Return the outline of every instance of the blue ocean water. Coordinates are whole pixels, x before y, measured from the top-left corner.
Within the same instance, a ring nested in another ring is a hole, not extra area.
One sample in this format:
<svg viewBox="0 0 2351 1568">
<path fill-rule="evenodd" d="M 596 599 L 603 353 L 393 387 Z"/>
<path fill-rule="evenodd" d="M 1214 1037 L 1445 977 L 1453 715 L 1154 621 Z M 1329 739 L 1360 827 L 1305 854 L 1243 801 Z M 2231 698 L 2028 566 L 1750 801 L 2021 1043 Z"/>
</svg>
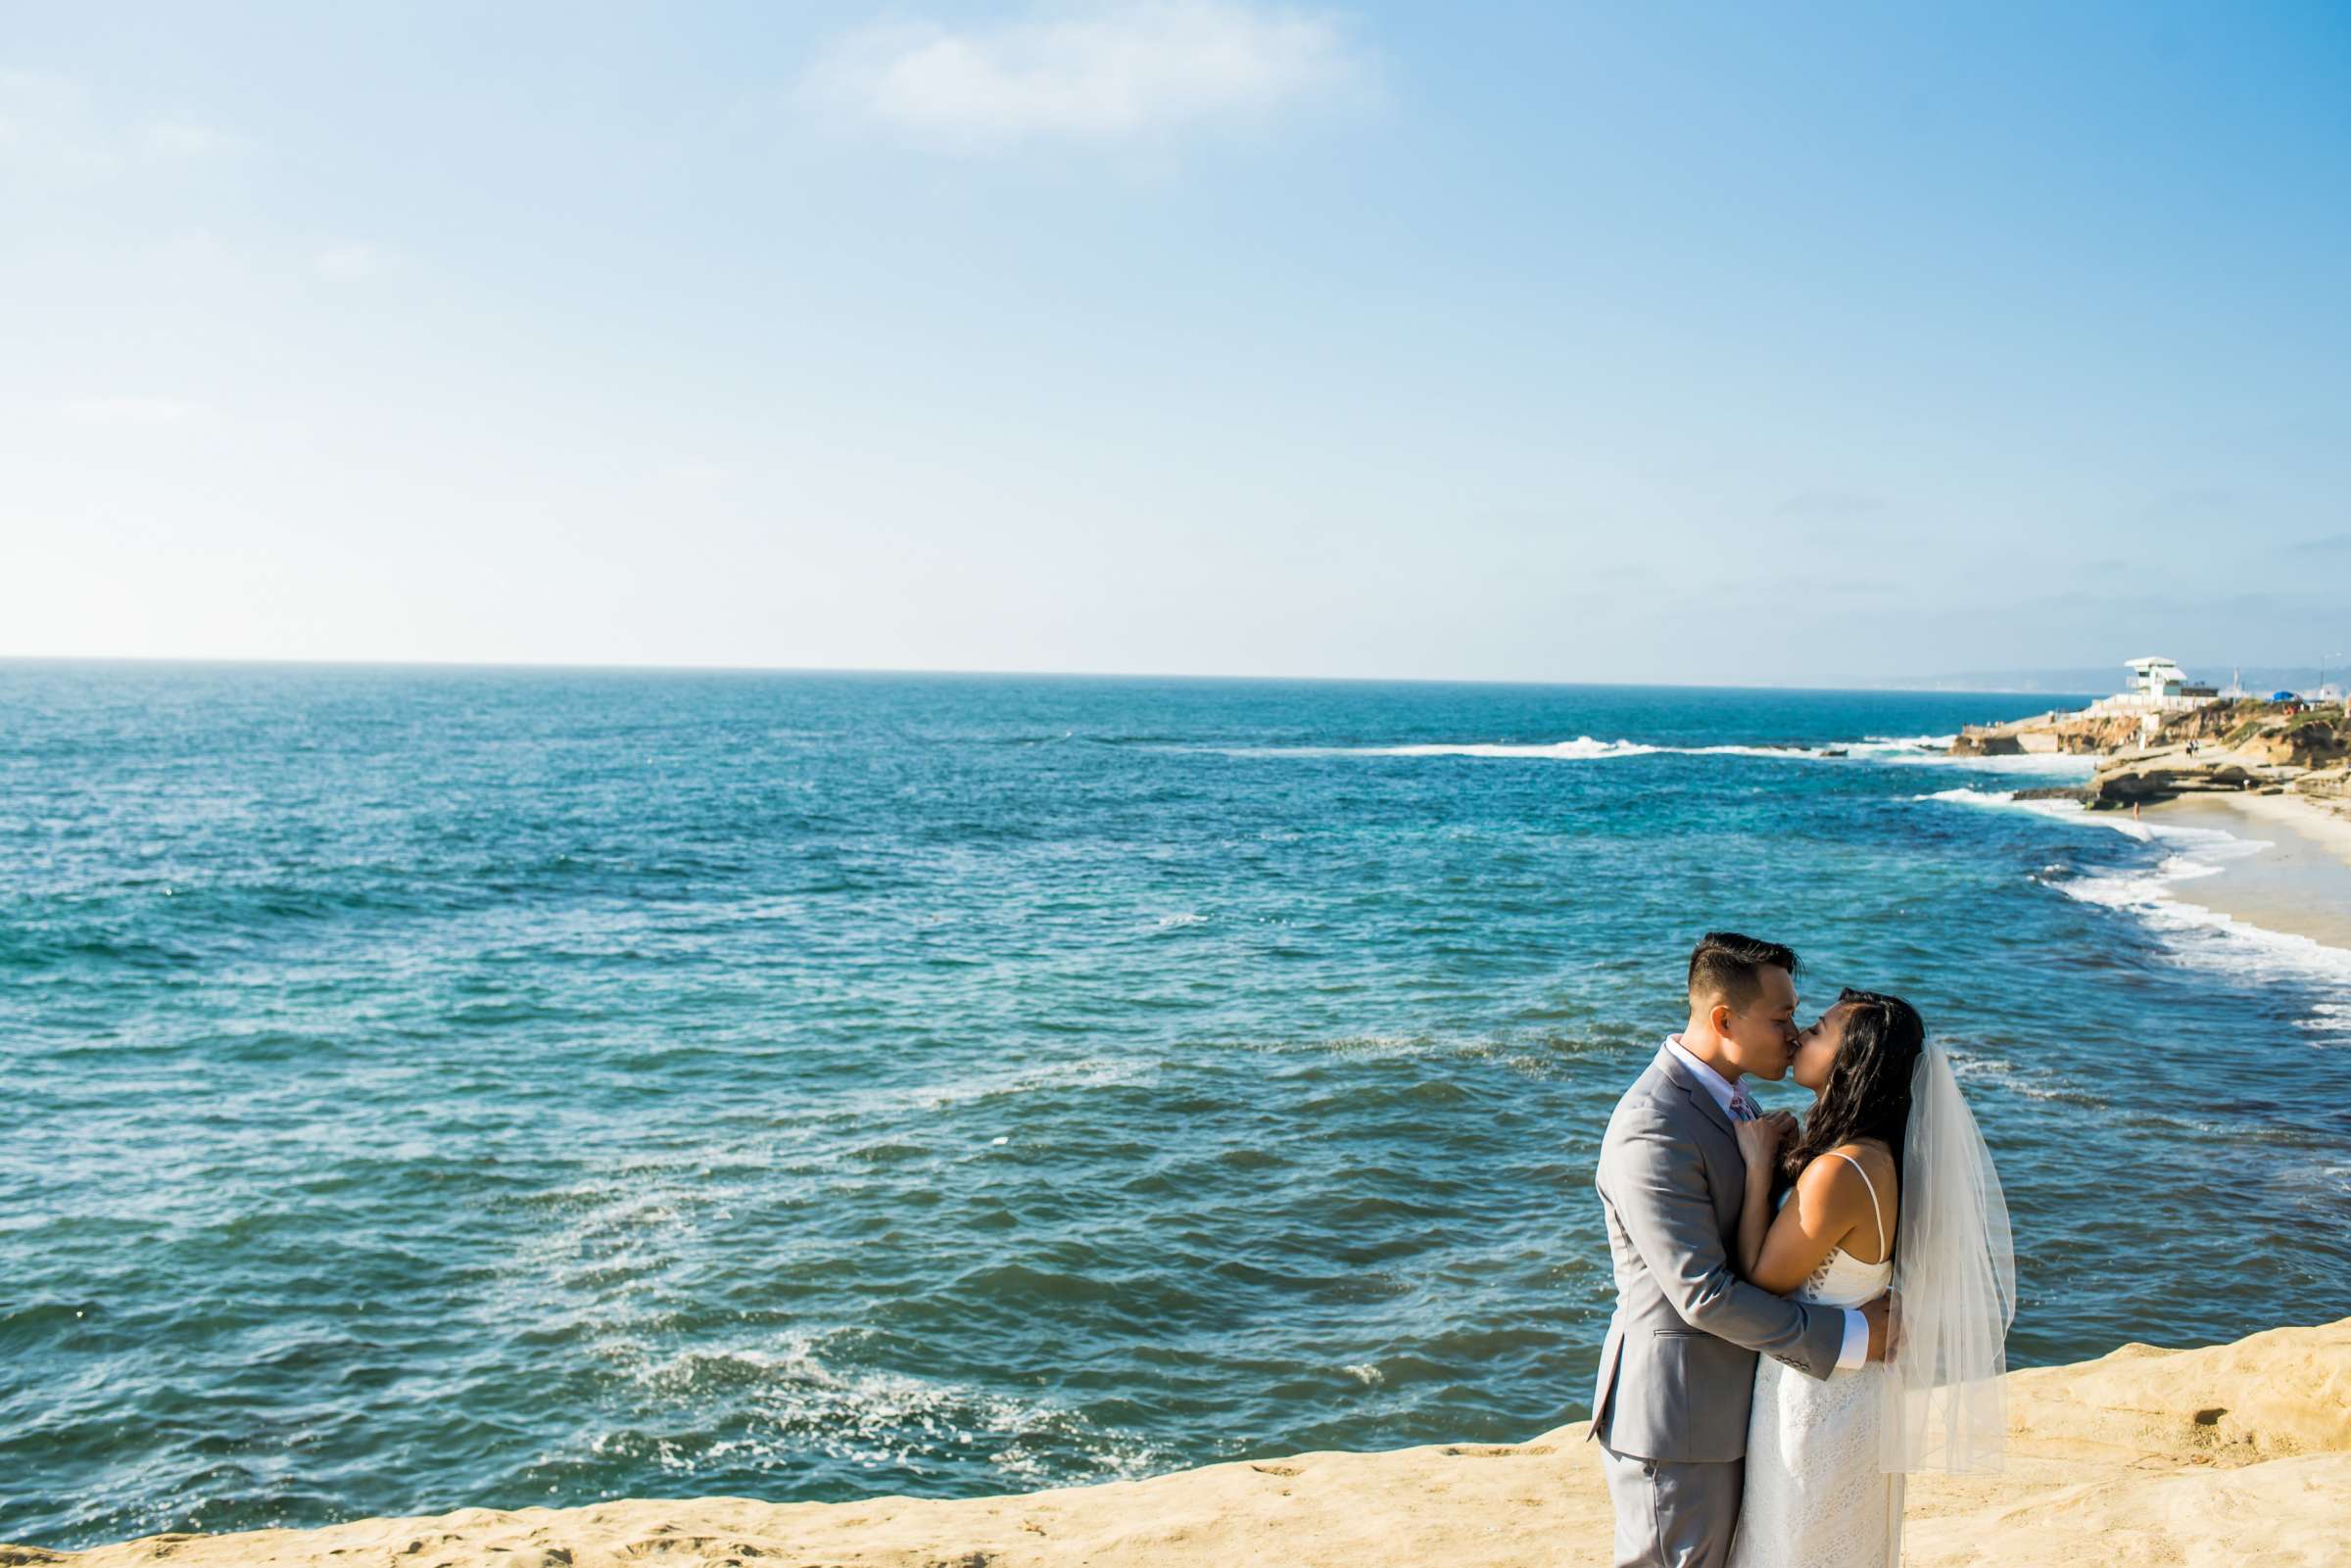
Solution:
<svg viewBox="0 0 2351 1568">
<path fill-rule="evenodd" d="M 1582 1415 L 1610 1295 L 1591 1164 L 1608 1106 L 1679 1019 L 1681 962 L 1699 930 L 1726 925 L 1793 941 L 1812 1002 L 1850 982 L 1908 995 L 1959 1057 L 2015 1206 L 2024 1295 L 2013 1350 L 2024 1364 L 2333 1318 L 2351 1295 L 2349 1009 L 2343 956 L 2193 917 L 2165 888 L 2207 845 L 2005 799 L 2079 767 L 1952 764 L 1919 741 L 2049 699 L 1884 693 L 1089 679 L 10 663 L 0 673 L 0 1539 L 70 1547 L 136 1535 L 647 1495 L 809 1498 L 994 1493 L 1312 1449 L 1517 1439 Z"/>
</svg>

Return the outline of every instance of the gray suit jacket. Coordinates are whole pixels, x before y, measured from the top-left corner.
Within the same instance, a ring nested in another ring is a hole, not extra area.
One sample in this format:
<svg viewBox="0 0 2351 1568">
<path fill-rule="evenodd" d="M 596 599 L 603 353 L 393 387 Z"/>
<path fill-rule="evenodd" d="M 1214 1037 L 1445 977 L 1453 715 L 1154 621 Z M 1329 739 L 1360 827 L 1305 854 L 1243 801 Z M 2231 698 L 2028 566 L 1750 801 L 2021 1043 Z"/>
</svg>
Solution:
<svg viewBox="0 0 2351 1568">
<path fill-rule="evenodd" d="M 1728 1461 L 1744 1457 L 1756 1354 L 1763 1352 L 1819 1379 L 1834 1371 L 1846 1335 L 1844 1310 L 1798 1304 L 1743 1282 L 1730 1263 L 1745 1188 L 1745 1167 L 1729 1116 L 1672 1052 L 1663 1050 L 1618 1103 L 1605 1135 L 1596 1179 L 1605 1212 L 1617 1290 L 1617 1307 L 1602 1353 L 1591 1432 L 1614 1451 L 1656 1461 Z"/>
</svg>

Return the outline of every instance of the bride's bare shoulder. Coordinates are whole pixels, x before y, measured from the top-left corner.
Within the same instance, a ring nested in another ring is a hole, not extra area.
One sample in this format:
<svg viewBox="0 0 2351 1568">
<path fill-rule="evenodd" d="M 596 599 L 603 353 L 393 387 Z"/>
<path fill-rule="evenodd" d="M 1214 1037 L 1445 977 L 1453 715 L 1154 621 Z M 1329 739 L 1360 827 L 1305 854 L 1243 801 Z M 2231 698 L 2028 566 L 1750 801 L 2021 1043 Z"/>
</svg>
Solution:
<svg viewBox="0 0 2351 1568">
<path fill-rule="evenodd" d="M 1844 1144 L 1813 1158 L 1799 1175 L 1797 1185 L 1799 1195 L 1825 1212 L 1849 1223 L 1866 1219 L 1871 1209 L 1873 1192 L 1891 1198 L 1896 1174 L 1890 1151 L 1874 1140 L 1863 1139 Z"/>
<path fill-rule="evenodd" d="M 1899 1175 L 1893 1152 L 1889 1146 L 1875 1138 L 1859 1138 L 1841 1145 L 1834 1151 L 1860 1163 L 1873 1180 L 1890 1181 Z"/>
<path fill-rule="evenodd" d="M 1815 1159 L 1802 1174 L 1809 1177 L 1820 1167 L 1829 1167 L 1821 1176 L 1859 1192 L 1871 1189 L 1890 1196 L 1898 1181 L 1899 1170 L 1892 1152 L 1886 1145 L 1873 1138 L 1863 1138 L 1847 1142 Z M 1868 1189 L 1854 1168 L 1856 1163 L 1868 1177 Z"/>
</svg>

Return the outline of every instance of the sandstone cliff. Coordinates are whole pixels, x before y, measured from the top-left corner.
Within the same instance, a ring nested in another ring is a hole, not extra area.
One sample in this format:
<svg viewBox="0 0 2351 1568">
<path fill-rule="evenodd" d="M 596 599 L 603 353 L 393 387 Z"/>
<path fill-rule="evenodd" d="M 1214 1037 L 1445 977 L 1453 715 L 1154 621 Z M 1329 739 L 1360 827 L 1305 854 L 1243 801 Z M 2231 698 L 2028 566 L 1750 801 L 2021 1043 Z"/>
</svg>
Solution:
<svg viewBox="0 0 2351 1568">
<path fill-rule="evenodd" d="M 168 1562 L 174 1568 L 617 1568 L 632 1565 L 870 1568 L 1359 1568 L 1366 1564 L 1444 1564 L 1451 1568 L 1598 1568 L 1610 1560 L 1611 1515 L 1595 1449 L 1577 1423 L 1516 1445 L 1430 1447 L 1373 1453 L 1320 1452 L 1223 1464 L 1134 1482 L 952 1501 L 889 1497 L 846 1503 L 775 1503 L 740 1498 L 614 1501 L 568 1509 L 489 1509 L 219 1537 L 163 1536 L 74 1554 L 0 1546 L 0 1564 L 122 1568 Z M 2091 1362 L 2012 1373 L 2006 1382 L 2012 1437 L 2004 1475 L 1912 1480 L 1903 1558 L 1906 1568 L 2133 1568 L 2152 1562 L 2197 1568 L 2338 1568 L 2346 1561 L 2344 1498 L 2351 1496 L 2351 1318 L 2326 1327 L 2278 1329 L 2229 1345 L 2178 1352 L 2133 1344 Z"/>
<path fill-rule="evenodd" d="M 2299 705 L 2243 700 L 2214 703 L 2192 711 L 2165 716 L 2149 738 L 2135 716 L 2052 713 L 1999 725 L 1967 728 L 1952 741 L 1950 754 L 1964 756 L 2049 754 L 2094 755 L 2110 759 L 2085 787 L 2032 791 L 2037 794 L 2077 794 L 2093 809 L 2114 809 L 2198 791 L 2261 790 L 2293 792 L 2330 803 L 2347 798 L 2346 768 L 2351 766 L 2351 719 L 2341 707 L 2305 709 Z"/>
</svg>

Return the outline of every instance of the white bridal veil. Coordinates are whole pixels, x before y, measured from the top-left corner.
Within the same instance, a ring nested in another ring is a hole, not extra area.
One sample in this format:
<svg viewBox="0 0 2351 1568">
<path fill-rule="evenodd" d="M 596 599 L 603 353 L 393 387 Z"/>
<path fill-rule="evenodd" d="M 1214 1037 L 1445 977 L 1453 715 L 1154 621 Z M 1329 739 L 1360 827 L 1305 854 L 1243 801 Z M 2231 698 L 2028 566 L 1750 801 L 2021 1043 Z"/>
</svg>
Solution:
<svg viewBox="0 0 2351 1568">
<path fill-rule="evenodd" d="M 1958 1086 L 1947 1053 L 1930 1039 L 1914 1068 L 1901 1178 L 1899 1225 L 1893 1281 L 1895 1343 L 1883 1382 L 1882 1469 L 1889 1472 L 1998 1470 L 2002 1459 L 2006 1412 L 1999 1379 L 2005 1368 L 2004 1341 L 2015 1308 L 2015 1273 L 2008 1212 L 1989 1151 Z"/>
</svg>

